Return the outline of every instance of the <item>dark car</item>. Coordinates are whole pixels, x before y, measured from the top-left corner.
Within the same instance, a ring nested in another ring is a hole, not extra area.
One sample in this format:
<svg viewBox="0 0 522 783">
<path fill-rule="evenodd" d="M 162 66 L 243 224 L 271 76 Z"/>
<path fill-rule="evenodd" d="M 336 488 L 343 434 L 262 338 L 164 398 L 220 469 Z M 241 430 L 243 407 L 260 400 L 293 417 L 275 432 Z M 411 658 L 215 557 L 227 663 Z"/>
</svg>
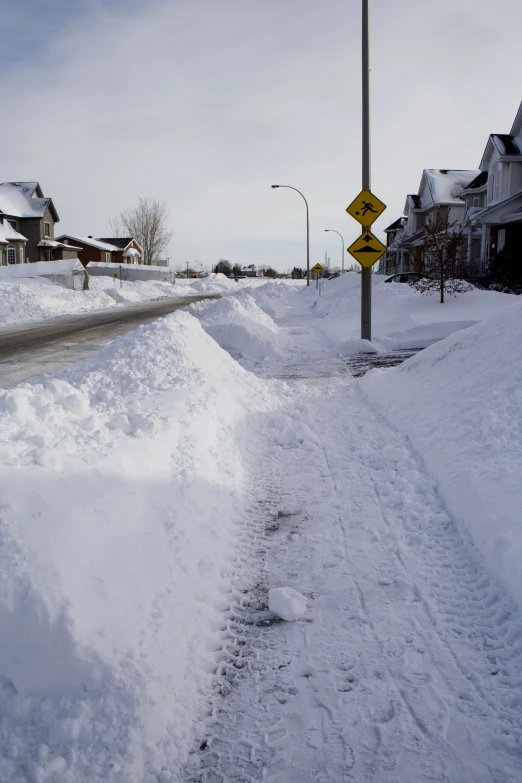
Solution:
<svg viewBox="0 0 522 783">
<path fill-rule="evenodd" d="M 388 283 L 410 283 L 415 282 L 423 278 L 428 277 L 424 274 L 413 272 L 406 273 L 401 273 L 395 274 L 385 279 L 383 282 Z"/>
</svg>

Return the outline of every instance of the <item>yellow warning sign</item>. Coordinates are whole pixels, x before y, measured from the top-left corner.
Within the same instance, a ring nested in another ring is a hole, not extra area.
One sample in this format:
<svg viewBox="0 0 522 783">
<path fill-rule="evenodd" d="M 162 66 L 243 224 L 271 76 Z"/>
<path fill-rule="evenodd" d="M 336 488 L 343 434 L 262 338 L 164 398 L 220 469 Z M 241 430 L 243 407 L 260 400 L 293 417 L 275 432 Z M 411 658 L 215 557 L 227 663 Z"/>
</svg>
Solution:
<svg viewBox="0 0 522 783">
<path fill-rule="evenodd" d="M 324 268 L 320 263 L 317 263 L 312 269 L 311 271 L 316 274 L 318 275 L 322 273 Z"/>
<path fill-rule="evenodd" d="M 346 212 L 364 226 L 371 226 L 376 219 L 381 215 L 387 206 L 369 191 L 366 189 L 361 192 L 351 204 L 347 207 Z"/>
<path fill-rule="evenodd" d="M 386 247 L 369 231 L 364 230 L 361 235 L 347 250 L 363 267 L 371 267 L 386 251 Z"/>
</svg>

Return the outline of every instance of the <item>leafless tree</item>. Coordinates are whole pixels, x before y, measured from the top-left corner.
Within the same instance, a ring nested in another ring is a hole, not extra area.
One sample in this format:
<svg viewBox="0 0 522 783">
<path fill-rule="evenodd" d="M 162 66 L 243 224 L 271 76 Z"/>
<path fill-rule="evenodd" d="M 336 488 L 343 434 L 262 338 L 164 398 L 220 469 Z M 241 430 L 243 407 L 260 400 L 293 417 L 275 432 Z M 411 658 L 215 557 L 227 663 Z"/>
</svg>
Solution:
<svg viewBox="0 0 522 783">
<path fill-rule="evenodd" d="M 440 214 L 433 218 L 429 219 L 424 228 L 424 272 L 426 276 L 410 285 L 423 294 L 428 294 L 438 290 L 440 294 L 440 302 L 444 303 L 445 293 L 456 296 L 473 288 L 466 279 L 469 273 L 466 261 L 466 236 L 458 222 L 451 222 Z"/>
<path fill-rule="evenodd" d="M 169 214 L 166 203 L 153 199 L 139 197 L 137 205 L 126 209 L 116 218 L 109 222 L 109 228 L 115 237 L 127 235 L 136 239 L 143 251 L 143 263 L 149 265 L 156 263 L 172 238 L 173 234 L 168 225 Z"/>
</svg>

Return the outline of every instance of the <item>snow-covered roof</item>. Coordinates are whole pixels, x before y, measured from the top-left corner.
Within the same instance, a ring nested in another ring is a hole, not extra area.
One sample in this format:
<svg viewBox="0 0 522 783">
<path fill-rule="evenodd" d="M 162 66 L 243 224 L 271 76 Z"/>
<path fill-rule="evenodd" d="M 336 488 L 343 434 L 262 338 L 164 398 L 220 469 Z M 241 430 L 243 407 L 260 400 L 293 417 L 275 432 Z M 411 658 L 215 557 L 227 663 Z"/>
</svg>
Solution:
<svg viewBox="0 0 522 783">
<path fill-rule="evenodd" d="M 57 236 L 57 240 L 62 241 L 65 239 L 70 239 L 83 243 L 101 250 L 104 250 L 108 252 L 117 252 L 120 248 L 112 244 L 98 240 L 91 236 L 85 237 L 75 235 L 65 234 L 58 237 Z"/>
<path fill-rule="evenodd" d="M 431 203 L 439 203 L 443 204 L 454 203 L 460 203 L 462 200 L 461 195 L 464 188 L 481 173 L 480 170 L 454 170 L 424 169 L 420 190 L 422 190 L 423 181 L 425 180 L 431 197 Z M 427 206 L 429 202 L 422 204 L 423 208 Z"/>
<path fill-rule="evenodd" d="M 137 257 L 140 255 L 138 250 L 134 248 L 129 248 L 124 251 L 123 256 L 126 257 Z"/>
<path fill-rule="evenodd" d="M 114 245 L 119 249 L 126 249 L 130 244 L 134 243 L 141 252 L 141 247 L 134 237 L 98 237 L 97 239 L 98 241 Z"/>
<path fill-rule="evenodd" d="M 54 240 L 45 239 L 40 241 L 37 246 L 39 247 L 60 248 L 71 250 L 81 251 L 82 248 L 70 244 L 66 242 L 64 243 Z"/>
<path fill-rule="evenodd" d="M 7 220 L 0 220 L 0 243 L 6 244 L 11 241 L 22 241 L 27 242 L 27 239 L 13 228 L 12 227 Z"/>
<path fill-rule="evenodd" d="M 59 219 L 51 198 L 33 197 L 35 192 L 40 193 L 42 192 L 38 184 L 33 182 L 29 183 L 4 182 L 0 184 L 0 212 L 14 217 L 25 218 L 42 218 L 47 208 L 50 207 L 54 219 L 57 223 Z"/>
</svg>

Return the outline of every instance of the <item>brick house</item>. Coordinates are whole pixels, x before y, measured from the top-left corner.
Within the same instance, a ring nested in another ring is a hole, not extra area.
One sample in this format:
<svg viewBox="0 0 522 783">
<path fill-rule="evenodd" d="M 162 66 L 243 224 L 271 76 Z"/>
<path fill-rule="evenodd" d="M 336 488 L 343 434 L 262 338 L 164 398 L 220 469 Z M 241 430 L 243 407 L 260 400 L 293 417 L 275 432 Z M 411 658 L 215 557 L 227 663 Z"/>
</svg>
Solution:
<svg viewBox="0 0 522 783">
<path fill-rule="evenodd" d="M 0 219 L 7 220 L 13 229 L 25 238 L 26 242 L 24 256 L 24 262 L 35 262 L 77 257 L 78 248 L 64 246 L 54 238 L 55 225 L 60 219 L 51 198 L 45 198 L 38 182 L 5 182 L 0 184 Z"/>
<path fill-rule="evenodd" d="M 135 239 L 130 237 L 126 238 L 96 238 L 92 236 L 83 237 L 69 234 L 63 234 L 58 237 L 59 242 L 65 245 L 72 243 L 80 248 L 82 252 L 81 257 L 81 261 L 85 267 L 92 262 L 142 264 L 142 249 Z"/>
</svg>

